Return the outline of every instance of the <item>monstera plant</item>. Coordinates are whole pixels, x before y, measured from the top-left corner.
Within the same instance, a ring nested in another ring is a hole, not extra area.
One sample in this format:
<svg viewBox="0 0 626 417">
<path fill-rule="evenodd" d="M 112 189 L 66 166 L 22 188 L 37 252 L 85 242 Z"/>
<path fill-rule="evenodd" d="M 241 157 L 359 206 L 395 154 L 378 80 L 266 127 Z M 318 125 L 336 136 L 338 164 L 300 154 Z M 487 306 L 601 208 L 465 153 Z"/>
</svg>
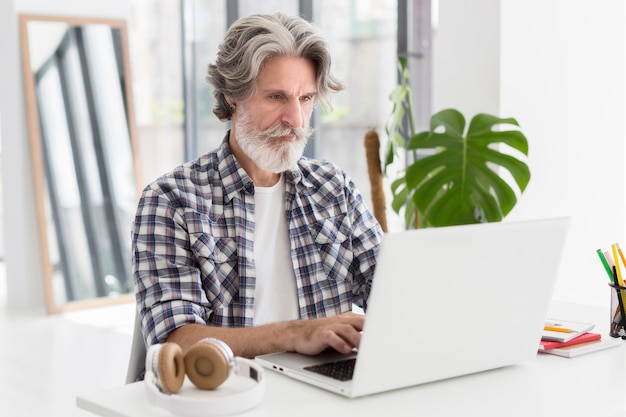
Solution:
<svg viewBox="0 0 626 417">
<path fill-rule="evenodd" d="M 515 152 L 503 152 L 507 147 L 516 150 L 519 156 L 528 156 L 528 141 L 519 129 L 518 122 L 512 118 L 501 118 L 486 114 L 476 114 L 467 125 L 465 118 L 457 109 L 445 109 L 431 116 L 429 130 L 415 133 L 411 104 L 411 93 L 406 62 L 405 58 L 399 58 L 401 81 L 391 95 L 394 107 L 385 131 L 389 137 L 383 171 L 388 175 L 388 167 L 397 158 L 400 149 L 406 149 L 409 162 L 391 184 L 393 210 L 400 214 L 403 208 L 407 228 L 434 227 L 500 221 L 511 211 L 517 202 L 517 193 L 502 175 L 506 169 L 522 194 L 530 180 L 530 171 L 526 163 L 514 156 Z M 403 126 L 408 118 L 408 130 Z"/>
</svg>

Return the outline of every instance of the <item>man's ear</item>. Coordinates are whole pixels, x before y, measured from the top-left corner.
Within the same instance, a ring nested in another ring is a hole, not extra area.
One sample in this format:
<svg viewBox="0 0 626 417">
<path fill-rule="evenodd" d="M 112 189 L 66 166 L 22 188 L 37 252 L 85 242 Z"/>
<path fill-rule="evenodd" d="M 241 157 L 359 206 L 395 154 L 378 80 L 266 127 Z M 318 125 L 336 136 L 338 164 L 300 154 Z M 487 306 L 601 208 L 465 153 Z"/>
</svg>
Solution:
<svg viewBox="0 0 626 417">
<path fill-rule="evenodd" d="M 233 99 L 228 96 L 224 95 L 224 97 L 231 110 L 231 113 L 235 113 L 237 108 L 237 104 Z"/>
</svg>

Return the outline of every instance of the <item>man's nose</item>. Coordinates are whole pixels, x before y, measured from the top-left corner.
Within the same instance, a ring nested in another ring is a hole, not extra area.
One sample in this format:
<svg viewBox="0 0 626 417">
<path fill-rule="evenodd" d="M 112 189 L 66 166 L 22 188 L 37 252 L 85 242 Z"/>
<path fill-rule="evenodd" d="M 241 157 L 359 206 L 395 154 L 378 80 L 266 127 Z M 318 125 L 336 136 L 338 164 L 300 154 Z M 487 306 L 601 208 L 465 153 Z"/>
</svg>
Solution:
<svg viewBox="0 0 626 417">
<path fill-rule="evenodd" d="M 303 127 L 305 118 L 304 114 L 304 110 L 302 104 L 299 100 L 289 100 L 285 105 L 283 111 L 282 120 L 283 124 L 287 125 L 294 128 L 299 128 Z"/>
</svg>

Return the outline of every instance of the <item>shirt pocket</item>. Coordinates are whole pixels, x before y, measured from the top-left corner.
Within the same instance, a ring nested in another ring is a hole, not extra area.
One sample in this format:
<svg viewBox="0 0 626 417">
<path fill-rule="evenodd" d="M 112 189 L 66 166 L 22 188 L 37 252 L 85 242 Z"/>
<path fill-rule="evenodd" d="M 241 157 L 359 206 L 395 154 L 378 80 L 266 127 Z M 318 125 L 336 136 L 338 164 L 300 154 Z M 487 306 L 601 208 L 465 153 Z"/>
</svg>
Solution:
<svg viewBox="0 0 626 417">
<path fill-rule="evenodd" d="M 347 216 L 340 216 L 321 219 L 312 226 L 312 232 L 316 247 L 321 258 L 325 274 L 329 279 L 337 281 L 342 281 L 349 277 L 353 258 L 352 245 L 350 237 L 350 224 Z"/>
<path fill-rule="evenodd" d="M 237 248 L 236 241 L 232 238 L 228 237 L 222 238 L 215 238 L 210 235 L 203 233 L 190 234 L 190 238 L 192 249 L 196 255 L 199 262 L 201 263 L 203 259 L 208 259 L 212 264 L 216 265 L 236 263 L 237 259 Z"/>
<path fill-rule="evenodd" d="M 238 270 L 237 241 L 231 237 L 215 237 L 213 233 L 215 227 L 220 227 L 212 223 L 207 216 L 195 213 L 195 220 L 187 222 L 190 246 L 197 264 L 201 272 L 202 287 L 210 304 L 214 309 L 230 305 L 234 300 L 238 300 L 239 285 Z"/>
</svg>

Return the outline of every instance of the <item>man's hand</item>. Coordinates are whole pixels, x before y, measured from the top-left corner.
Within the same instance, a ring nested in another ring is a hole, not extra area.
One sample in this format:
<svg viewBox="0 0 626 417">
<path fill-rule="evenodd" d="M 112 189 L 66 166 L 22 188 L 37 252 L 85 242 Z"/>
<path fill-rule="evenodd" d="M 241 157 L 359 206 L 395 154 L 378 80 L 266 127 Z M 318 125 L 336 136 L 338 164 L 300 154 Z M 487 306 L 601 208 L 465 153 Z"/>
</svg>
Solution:
<svg viewBox="0 0 626 417">
<path fill-rule="evenodd" d="M 173 331 L 168 337 L 168 341 L 177 343 L 186 351 L 195 343 L 206 337 L 214 337 L 223 341 L 229 345 L 236 356 L 253 357 L 263 354 L 285 351 L 294 351 L 309 355 L 313 355 L 321 352 L 330 347 L 342 353 L 347 354 L 351 352 L 353 348 L 358 348 L 365 319 L 365 315 L 349 312 L 339 315 L 326 318 L 297 320 L 244 328 L 232 328 L 209 326 L 198 324 L 186 324 Z"/>
<path fill-rule="evenodd" d="M 349 312 L 336 316 L 321 319 L 301 320 L 295 321 L 290 323 L 289 330 L 293 339 L 293 350 L 300 353 L 311 355 L 319 353 L 328 348 L 332 348 L 341 353 L 347 354 L 351 352 L 353 348 L 358 348 L 365 319 L 364 315 Z"/>
</svg>

